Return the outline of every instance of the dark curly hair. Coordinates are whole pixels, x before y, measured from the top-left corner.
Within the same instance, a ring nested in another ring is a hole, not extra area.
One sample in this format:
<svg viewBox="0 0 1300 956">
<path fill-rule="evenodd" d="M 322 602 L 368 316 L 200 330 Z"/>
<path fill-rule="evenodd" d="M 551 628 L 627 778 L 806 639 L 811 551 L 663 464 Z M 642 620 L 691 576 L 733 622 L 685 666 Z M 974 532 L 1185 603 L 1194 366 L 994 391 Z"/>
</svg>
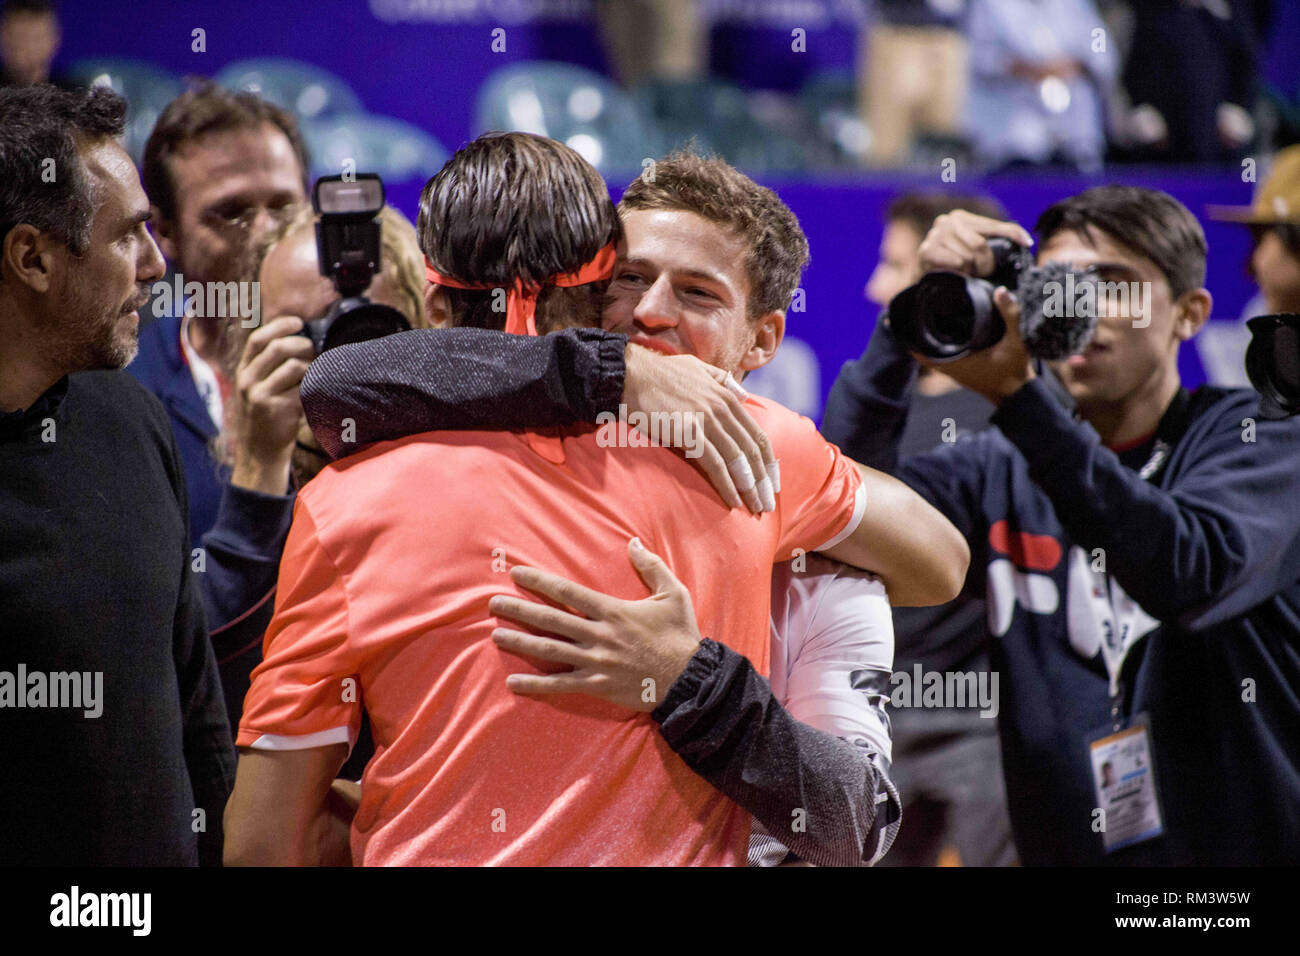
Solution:
<svg viewBox="0 0 1300 956">
<path fill-rule="evenodd" d="M 124 130 L 127 103 L 122 97 L 106 87 L 69 91 L 47 84 L 0 89 L 0 242 L 18 224 L 28 224 L 59 238 L 79 257 L 89 247 L 92 222 L 99 202 L 93 182 L 87 177 L 79 153 L 78 141 L 121 136 Z"/>
</svg>

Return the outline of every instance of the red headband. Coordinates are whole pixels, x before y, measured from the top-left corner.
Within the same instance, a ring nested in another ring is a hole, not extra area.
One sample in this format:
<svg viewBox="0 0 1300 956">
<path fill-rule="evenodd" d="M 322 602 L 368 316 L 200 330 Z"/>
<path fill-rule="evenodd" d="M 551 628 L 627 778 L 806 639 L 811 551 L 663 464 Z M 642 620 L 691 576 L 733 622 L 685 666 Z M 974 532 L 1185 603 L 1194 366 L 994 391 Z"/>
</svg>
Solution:
<svg viewBox="0 0 1300 956">
<path fill-rule="evenodd" d="M 505 331 L 509 333 L 536 336 L 535 313 L 538 295 L 542 286 L 526 287 L 521 278 L 507 291 L 507 307 Z M 611 278 L 616 256 L 615 243 L 610 243 L 576 271 L 552 277 L 543 284 L 561 287 L 573 287 Z M 468 283 L 439 273 L 426 256 L 426 277 L 430 283 L 465 290 L 487 290 L 501 287 L 499 283 Z"/>
</svg>

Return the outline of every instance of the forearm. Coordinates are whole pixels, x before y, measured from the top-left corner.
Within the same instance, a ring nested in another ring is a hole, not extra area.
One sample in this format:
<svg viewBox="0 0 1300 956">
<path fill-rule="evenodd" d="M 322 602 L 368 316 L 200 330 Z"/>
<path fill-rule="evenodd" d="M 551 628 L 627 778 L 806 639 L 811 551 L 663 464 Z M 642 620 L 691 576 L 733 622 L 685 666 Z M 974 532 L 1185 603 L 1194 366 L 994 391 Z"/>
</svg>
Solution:
<svg viewBox="0 0 1300 956">
<path fill-rule="evenodd" d="M 615 411 L 623 391 L 625 336 L 596 329 L 571 329 L 539 337 L 517 336 L 479 328 L 423 329 L 330 350 L 313 361 L 301 386 L 302 404 L 317 440 L 331 457 L 339 458 L 370 443 L 438 429 L 500 429 L 537 428 L 592 421 L 603 411 Z"/>
<path fill-rule="evenodd" d="M 896 791 L 868 750 L 795 720 L 773 696 L 768 684 L 741 655 L 707 639 L 653 715 L 670 747 L 696 772 L 754 816 L 764 829 L 804 860 L 819 865 L 860 866 L 878 856 L 882 835 L 897 822 L 899 804 Z M 888 795 L 879 805 L 876 800 L 881 793 Z"/>
<path fill-rule="evenodd" d="M 224 860 L 226 865 L 324 866 L 351 865 L 350 826 L 358 794 L 337 786 L 334 776 L 348 752 L 344 745 L 295 751 L 242 751 L 235 787 L 225 811 L 225 837 Z"/>
<path fill-rule="evenodd" d="M 324 796 L 318 809 L 299 818 L 287 820 L 262 808 L 248 807 L 237 801 L 238 787 L 230 800 L 225 819 L 225 843 L 223 861 L 224 866 L 292 866 L 299 867 L 346 866 L 351 864 L 349 838 L 350 824 L 331 809 L 332 795 Z"/>
<path fill-rule="evenodd" d="M 1260 421 L 1251 441 L 1243 441 L 1241 421 L 1255 408 L 1247 399 L 1216 402 L 1203 423 L 1194 413 L 1186 435 L 1176 441 L 1164 470 L 1150 483 L 1122 464 L 1087 425 L 1074 422 L 1036 382 L 1006 400 L 991 420 L 1024 455 L 1035 483 L 1046 493 L 1069 537 L 1095 560 L 1102 556 L 1106 571 L 1153 617 L 1195 628 L 1248 610 L 1290 584 L 1300 559 L 1295 542 L 1300 526 L 1295 508 L 1297 423 Z"/>
</svg>

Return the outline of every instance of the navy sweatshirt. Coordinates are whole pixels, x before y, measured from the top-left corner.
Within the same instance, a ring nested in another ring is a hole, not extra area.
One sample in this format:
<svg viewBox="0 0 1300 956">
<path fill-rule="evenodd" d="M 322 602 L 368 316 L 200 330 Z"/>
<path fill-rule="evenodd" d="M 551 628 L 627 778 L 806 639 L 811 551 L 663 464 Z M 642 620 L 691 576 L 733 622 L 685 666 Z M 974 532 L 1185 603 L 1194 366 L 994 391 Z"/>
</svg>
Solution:
<svg viewBox="0 0 1300 956">
<path fill-rule="evenodd" d="M 1186 405 L 1186 429 L 1150 482 L 1137 473 L 1151 458 L 1153 442 L 1119 456 L 1103 447 L 1091 426 L 1074 420 L 1041 377 L 1005 401 L 992 418 L 995 429 L 898 463 L 897 441 L 906 417 L 914 364 L 879 326 L 861 360 L 845 364 L 829 399 L 822 431 L 851 457 L 899 476 L 946 514 L 967 537 L 973 554 L 966 590 L 988 599 L 992 663 L 1001 676 L 1000 724 L 1010 813 L 1018 848 L 1026 864 L 1276 864 L 1300 862 L 1300 419 L 1268 421 L 1259 416 L 1257 396 L 1247 390 L 1199 389 Z M 1154 770 L 1164 815 L 1164 835 L 1106 854 L 1092 823 L 1096 803 L 1084 736 L 1112 725 L 1112 716 L 1150 715 Z M 1117 695 L 1112 697 L 1084 572 L 1100 555 L 1111 581 L 1142 608 L 1133 633 L 1142 634 L 1123 661 Z"/>
<path fill-rule="evenodd" d="M 165 411 L 156 399 L 122 372 L 91 372 L 63 378 L 26 411 L 0 416 L 0 764 L 6 770 L 0 798 L 0 863 L 55 865 L 185 865 L 220 862 L 222 813 L 234 779 L 234 751 L 190 556 L 184 474 Z M 55 700 L 53 675 L 93 675 L 76 707 L 65 676 L 57 679 L 65 691 Z M 24 707 L 9 693 L 19 672 L 25 675 Z M 97 700 L 87 709 L 86 690 Z"/>
</svg>

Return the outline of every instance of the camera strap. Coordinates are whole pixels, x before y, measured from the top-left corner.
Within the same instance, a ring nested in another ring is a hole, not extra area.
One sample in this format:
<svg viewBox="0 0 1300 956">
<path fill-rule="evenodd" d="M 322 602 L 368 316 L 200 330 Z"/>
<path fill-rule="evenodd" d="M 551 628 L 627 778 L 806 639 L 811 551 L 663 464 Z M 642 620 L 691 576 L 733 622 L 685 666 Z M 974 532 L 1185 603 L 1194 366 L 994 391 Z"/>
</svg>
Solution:
<svg viewBox="0 0 1300 956">
<path fill-rule="evenodd" d="M 545 286 L 570 287 L 580 286 L 611 278 L 616 257 L 616 246 L 612 242 L 600 250 L 592 259 L 573 272 L 557 275 L 538 285 L 525 285 L 522 279 L 517 279 L 507 292 L 507 302 L 505 332 L 513 334 L 537 336 L 535 316 L 538 295 Z M 504 287 L 499 283 L 470 283 L 440 273 L 426 256 L 426 278 L 431 283 L 457 289 L 483 291 Z"/>
</svg>

